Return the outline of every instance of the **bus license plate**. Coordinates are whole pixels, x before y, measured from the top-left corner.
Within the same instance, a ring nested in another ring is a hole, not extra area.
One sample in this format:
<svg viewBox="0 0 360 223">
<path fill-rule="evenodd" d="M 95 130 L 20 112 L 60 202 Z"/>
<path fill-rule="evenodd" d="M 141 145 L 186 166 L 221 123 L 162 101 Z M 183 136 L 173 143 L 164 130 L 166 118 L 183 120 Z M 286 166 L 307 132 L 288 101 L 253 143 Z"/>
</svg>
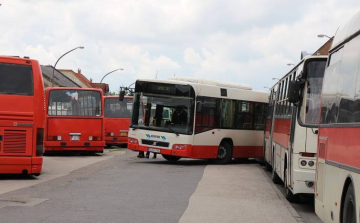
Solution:
<svg viewBox="0 0 360 223">
<path fill-rule="evenodd" d="M 72 135 L 71 138 L 72 141 L 79 141 L 79 136 L 77 135 Z"/>
<path fill-rule="evenodd" d="M 160 153 L 160 149 L 148 148 L 148 152 Z"/>
<path fill-rule="evenodd" d="M 127 133 L 126 132 L 122 132 L 121 131 L 120 136 L 127 136 Z"/>
</svg>

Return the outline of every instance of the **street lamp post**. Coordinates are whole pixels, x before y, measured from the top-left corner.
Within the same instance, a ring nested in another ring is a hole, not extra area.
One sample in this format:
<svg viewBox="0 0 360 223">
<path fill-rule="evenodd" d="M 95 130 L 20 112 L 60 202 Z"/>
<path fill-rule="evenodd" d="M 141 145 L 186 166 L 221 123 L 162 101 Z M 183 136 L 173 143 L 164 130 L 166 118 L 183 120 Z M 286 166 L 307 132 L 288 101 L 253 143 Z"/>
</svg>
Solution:
<svg viewBox="0 0 360 223">
<path fill-rule="evenodd" d="M 295 64 L 291 63 L 286 64 L 289 66 L 295 66 Z"/>
<path fill-rule="evenodd" d="M 272 80 L 281 80 L 277 78 L 276 78 L 272 78 Z"/>
<path fill-rule="evenodd" d="M 77 47 L 63 54 L 56 62 L 53 68 L 53 72 L 51 80 L 51 85 L 53 88 L 54 80 L 54 76 L 55 68 L 60 59 L 66 55 L 67 54 L 77 49 L 84 49 L 84 47 L 82 46 L 78 46 L 80 47 Z"/>
<path fill-rule="evenodd" d="M 271 90 L 271 88 L 264 86 L 264 88 Z"/>
<path fill-rule="evenodd" d="M 318 34 L 320 35 L 316 35 L 320 38 L 326 37 L 330 39 L 332 38 L 324 34 Z"/>
<path fill-rule="evenodd" d="M 123 68 L 120 68 L 116 69 L 104 75 L 100 82 L 101 84 L 103 80 L 107 75 L 108 75 L 116 71 L 121 70 L 125 70 Z"/>
</svg>

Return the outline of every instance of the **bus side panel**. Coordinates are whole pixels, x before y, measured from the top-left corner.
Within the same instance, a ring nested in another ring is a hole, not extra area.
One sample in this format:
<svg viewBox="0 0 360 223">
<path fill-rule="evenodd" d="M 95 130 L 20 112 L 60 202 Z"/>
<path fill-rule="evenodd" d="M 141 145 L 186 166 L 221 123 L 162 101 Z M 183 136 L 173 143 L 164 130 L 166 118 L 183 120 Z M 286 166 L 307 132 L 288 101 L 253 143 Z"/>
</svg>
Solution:
<svg viewBox="0 0 360 223">
<path fill-rule="evenodd" d="M 214 129 L 205 132 L 199 133 L 194 135 L 194 146 L 192 154 L 202 154 L 202 158 L 217 158 L 218 147 L 221 143 L 223 139 L 231 139 L 233 143 L 233 158 L 263 158 L 263 138 L 264 134 L 263 131 L 251 130 L 242 130 L 220 129 Z M 208 149 L 203 149 L 206 147 Z"/>
<path fill-rule="evenodd" d="M 283 119 L 275 118 L 274 123 L 273 138 L 273 142 L 275 142 L 286 148 L 288 148 L 288 146 L 290 131 L 291 119 Z"/>
</svg>

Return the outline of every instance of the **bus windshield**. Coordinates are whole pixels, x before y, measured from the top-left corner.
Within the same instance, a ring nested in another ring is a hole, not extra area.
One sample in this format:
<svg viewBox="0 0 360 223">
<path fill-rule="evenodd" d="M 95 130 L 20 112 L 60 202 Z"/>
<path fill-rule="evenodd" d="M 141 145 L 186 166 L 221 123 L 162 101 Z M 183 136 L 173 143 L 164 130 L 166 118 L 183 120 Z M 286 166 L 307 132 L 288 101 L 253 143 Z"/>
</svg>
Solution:
<svg viewBox="0 0 360 223">
<path fill-rule="evenodd" d="M 120 102 L 118 98 L 105 98 L 104 107 L 104 113 L 105 117 L 114 118 L 130 118 L 131 116 L 132 103 L 133 99 L 131 98 L 124 98 L 124 100 Z"/>
<path fill-rule="evenodd" d="M 193 99 L 189 97 L 185 97 L 162 95 L 157 95 L 151 94 L 145 95 L 142 93 L 135 93 L 134 107 L 132 121 L 132 127 L 136 127 L 161 131 L 167 132 L 171 132 L 179 134 L 192 134 L 193 112 Z"/>
<path fill-rule="evenodd" d="M 32 67 L 27 65 L 12 64 L 0 63 L 0 94 L 23 95 L 33 95 L 33 80 Z"/>
<path fill-rule="evenodd" d="M 320 108 L 321 96 L 322 86 L 325 68 L 326 64 L 326 60 L 318 61 L 320 60 L 316 60 L 307 63 L 306 65 L 307 81 L 308 85 L 307 90 L 306 105 L 305 114 L 301 113 L 301 118 L 304 124 L 319 124 L 320 112 L 319 114 Z"/>
<path fill-rule="evenodd" d="M 100 92 L 96 91 L 84 90 L 51 90 L 49 94 L 48 103 L 48 115 L 65 116 L 101 116 L 102 112 L 101 100 L 101 96 Z"/>
</svg>

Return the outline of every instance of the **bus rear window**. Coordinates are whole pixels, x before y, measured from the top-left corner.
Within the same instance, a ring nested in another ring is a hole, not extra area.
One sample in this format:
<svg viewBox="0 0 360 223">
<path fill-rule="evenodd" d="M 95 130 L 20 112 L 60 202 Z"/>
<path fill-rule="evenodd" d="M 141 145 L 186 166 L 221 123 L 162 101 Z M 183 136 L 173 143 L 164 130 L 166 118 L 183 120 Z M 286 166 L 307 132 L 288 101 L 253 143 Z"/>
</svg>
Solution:
<svg viewBox="0 0 360 223">
<path fill-rule="evenodd" d="M 102 108 L 101 103 L 101 97 L 100 92 L 96 91 L 80 90 L 51 90 L 49 94 L 48 103 L 48 115 L 65 116 L 101 116 L 102 113 L 101 108 Z"/>
<path fill-rule="evenodd" d="M 0 94 L 19 95 L 33 95 L 33 75 L 31 66 L 25 65 L 12 64 L 0 63 Z"/>
<path fill-rule="evenodd" d="M 105 112 L 104 113 L 105 117 L 116 118 L 129 118 L 131 117 L 132 103 L 133 99 L 131 98 L 126 98 L 122 101 L 118 101 L 120 100 L 117 98 L 106 98 L 104 104 L 105 109 L 104 107 Z"/>
</svg>

